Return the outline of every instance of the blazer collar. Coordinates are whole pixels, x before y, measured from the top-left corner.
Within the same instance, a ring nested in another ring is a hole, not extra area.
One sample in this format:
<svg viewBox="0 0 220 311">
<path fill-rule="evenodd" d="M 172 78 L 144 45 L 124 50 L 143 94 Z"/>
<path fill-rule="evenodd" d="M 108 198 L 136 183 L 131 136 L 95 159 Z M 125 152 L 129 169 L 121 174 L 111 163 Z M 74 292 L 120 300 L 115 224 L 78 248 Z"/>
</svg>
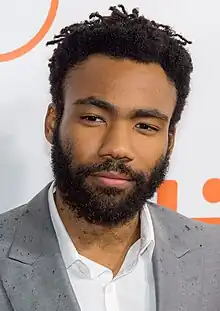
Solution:
<svg viewBox="0 0 220 311">
<path fill-rule="evenodd" d="M 52 311 L 56 310 L 63 311 L 79 311 L 80 309 L 68 277 L 67 272 L 61 254 L 56 236 L 54 231 L 49 212 L 48 201 L 48 190 L 50 185 L 47 185 L 38 195 L 25 206 L 16 231 L 13 243 L 9 252 L 8 257 L 2 262 L 0 271 L 2 284 L 9 299 L 12 307 L 16 310 L 30 311 L 31 310 L 43 310 Z"/>
</svg>

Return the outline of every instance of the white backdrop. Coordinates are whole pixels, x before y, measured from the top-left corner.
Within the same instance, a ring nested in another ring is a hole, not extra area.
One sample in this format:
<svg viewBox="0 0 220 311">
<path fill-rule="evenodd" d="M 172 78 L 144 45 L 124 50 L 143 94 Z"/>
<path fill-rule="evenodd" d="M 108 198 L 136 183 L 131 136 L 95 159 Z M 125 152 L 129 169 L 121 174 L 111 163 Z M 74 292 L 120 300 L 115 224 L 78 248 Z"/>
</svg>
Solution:
<svg viewBox="0 0 220 311">
<path fill-rule="evenodd" d="M 87 19 L 89 13 L 97 10 L 102 14 L 107 13 L 110 5 L 118 5 L 110 0 L 84 0 L 80 1 L 66 0 L 48 0 L 40 1 L 18 0 L 0 0 L 0 112 L 0 212 L 10 209 L 27 201 L 45 185 L 51 178 L 49 148 L 44 139 L 43 128 L 44 117 L 48 103 L 50 102 L 47 64 L 53 48 L 45 48 L 46 41 L 51 39 L 61 28 L 76 21 Z M 194 43 L 189 48 L 194 61 L 194 70 L 191 95 L 188 101 L 188 107 L 184 115 L 178 131 L 176 146 L 168 179 L 176 180 L 178 184 L 177 210 L 189 217 L 197 218 L 220 218 L 220 171 L 220 147 L 219 143 L 220 124 L 219 119 L 220 109 L 219 96 L 220 80 L 219 76 L 220 68 L 219 56 L 220 52 L 220 34 L 219 1 L 215 0 L 204 1 L 194 0 L 147 0 L 140 1 L 124 0 L 123 4 L 130 10 L 134 7 L 139 7 L 141 12 L 149 18 L 159 22 L 169 24 Z M 176 199 L 174 194 L 167 188 L 160 200 L 166 204 L 166 196 Z M 203 186 L 208 179 L 205 189 L 205 197 L 203 193 Z M 219 219 L 211 220 L 218 223 Z M 49 17 L 45 23 L 49 11 Z M 25 44 L 32 39 L 31 43 Z M 53 22 L 53 15 L 56 15 Z"/>
</svg>

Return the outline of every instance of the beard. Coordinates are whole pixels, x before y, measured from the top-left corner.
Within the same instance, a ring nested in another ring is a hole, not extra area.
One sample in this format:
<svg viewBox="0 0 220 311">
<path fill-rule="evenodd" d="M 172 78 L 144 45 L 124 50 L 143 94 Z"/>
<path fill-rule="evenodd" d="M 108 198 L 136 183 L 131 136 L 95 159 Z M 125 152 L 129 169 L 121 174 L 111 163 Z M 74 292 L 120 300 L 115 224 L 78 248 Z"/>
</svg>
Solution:
<svg viewBox="0 0 220 311">
<path fill-rule="evenodd" d="M 68 206 L 69 210 L 75 214 L 77 218 L 82 218 L 90 223 L 110 227 L 115 227 L 126 223 L 133 219 L 138 214 L 149 199 L 152 198 L 158 188 L 164 180 L 169 166 L 169 153 L 159 159 L 153 169 L 149 173 L 135 171 L 126 165 L 123 160 L 111 159 L 107 159 L 101 163 L 94 163 L 90 165 L 76 164 L 74 156 L 74 146 L 68 141 L 63 149 L 59 135 L 59 125 L 54 132 L 53 142 L 51 150 L 51 164 L 55 180 L 55 184 L 60 192 L 62 201 Z M 111 172 L 116 172 L 128 176 L 132 181 L 132 185 L 131 189 L 121 189 L 113 187 L 105 187 L 89 184 L 87 178 L 92 174 L 102 172 Z"/>
</svg>

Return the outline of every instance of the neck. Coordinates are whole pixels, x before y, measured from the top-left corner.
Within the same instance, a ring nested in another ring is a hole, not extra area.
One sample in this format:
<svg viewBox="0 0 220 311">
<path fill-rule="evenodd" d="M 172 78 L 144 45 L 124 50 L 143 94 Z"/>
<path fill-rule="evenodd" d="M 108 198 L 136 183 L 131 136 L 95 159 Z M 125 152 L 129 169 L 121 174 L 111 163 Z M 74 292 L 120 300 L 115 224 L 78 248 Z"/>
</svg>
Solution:
<svg viewBox="0 0 220 311">
<path fill-rule="evenodd" d="M 56 193 L 56 203 L 59 214 L 66 229 L 73 243 L 79 254 L 108 268 L 116 275 L 120 268 L 130 247 L 139 239 L 140 235 L 139 215 L 126 224 L 112 228 L 104 226 L 88 223 L 86 220 L 77 218 L 76 216 L 62 201 L 58 191 Z"/>
</svg>

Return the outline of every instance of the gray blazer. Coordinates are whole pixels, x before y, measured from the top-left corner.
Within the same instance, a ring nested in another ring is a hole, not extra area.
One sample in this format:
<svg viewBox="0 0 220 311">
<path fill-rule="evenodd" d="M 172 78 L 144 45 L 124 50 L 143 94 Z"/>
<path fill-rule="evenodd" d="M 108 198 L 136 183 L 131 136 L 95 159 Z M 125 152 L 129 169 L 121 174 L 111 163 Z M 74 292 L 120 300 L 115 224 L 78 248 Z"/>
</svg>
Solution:
<svg viewBox="0 0 220 311">
<path fill-rule="evenodd" d="M 0 311 L 80 311 L 75 295 L 69 281 L 50 217 L 48 203 L 48 186 L 27 204 L 0 215 Z M 219 227 L 196 222 L 149 202 L 149 207 L 155 232 L 156 245 L 153 257 L 153 261 L 156 290 L 157 311 L 220 311 L 220 246 L 218 242 L 219 234 Z M 85 292 L 85 299 L 90 294 Z M 132 295 L 138 295 L 138 291 Z"/>
</svg>

